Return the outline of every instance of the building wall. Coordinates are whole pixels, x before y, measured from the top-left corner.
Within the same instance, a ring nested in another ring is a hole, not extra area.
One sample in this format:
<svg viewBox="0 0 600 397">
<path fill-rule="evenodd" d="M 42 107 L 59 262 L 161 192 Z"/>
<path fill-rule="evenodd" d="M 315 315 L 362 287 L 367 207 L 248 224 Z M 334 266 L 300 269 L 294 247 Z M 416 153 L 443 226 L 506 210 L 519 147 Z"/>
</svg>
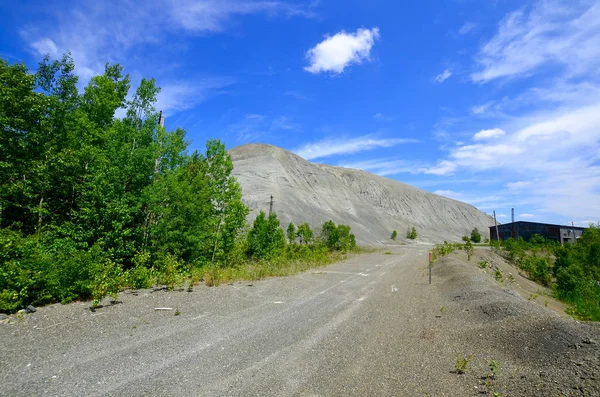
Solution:
<svg viewBox="0 0 600 397">
<path fill-rule="evenodd" d="M 582 235 L 584 229 L 582 228 L 538 223 L 528 222 L 517 222 L 508 224 L 498 225 L 498 233 L 502 241 L 512 237 L 515 238 L 521 237 L 526 240 L 529 240 L 534 234 L 538 234 L 544 238 L 554 240 L 562 243 L 570 241 L 574 241 Z M 490 235 L 492 240 L 497 240 L 495 227 L 490 227 Z"/>
</svg>

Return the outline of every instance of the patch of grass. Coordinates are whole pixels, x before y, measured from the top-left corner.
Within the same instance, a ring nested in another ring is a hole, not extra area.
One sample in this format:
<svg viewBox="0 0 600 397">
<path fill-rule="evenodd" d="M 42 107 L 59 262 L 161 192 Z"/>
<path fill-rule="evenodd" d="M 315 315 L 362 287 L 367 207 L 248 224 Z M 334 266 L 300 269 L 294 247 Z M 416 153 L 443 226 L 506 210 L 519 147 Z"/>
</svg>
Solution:
<svg viewBox="0 0 600 397">
<path fill-rule="evenodd" d="M 472 355 L 471 353 L 468 357 L 464 357 L 461 352 L 455 361 L 455 373 L 460 374 L 464 374 L 468 371 L 468 367 L 470 362 L 472 359 Z"/>
<path fill-rule="evenodd" d="M 539 296 L 539 295 L 531 293 L 530 294 L 528 298 L 528 300 L 534 300 L 538 298 Z"/>
<path fill-rule="evenodd" d="M 387 251 L 383 254 L 387 255 L 391 255 L 393 253 L 391 251 Z"/>
<path fill-rule="evenodd" d="M 482 260 L 478 262 L 478 266 L 482 269 L 487 269 L 485 268 L 489 267 L 489 263 L 486 261 L 484 260 Z"/>
<path fill-rule="evenodd" d="M 504 280 L 503 274 L 501 270 L 499 268 L 495 268 L 494 275 L 495 280 L 499 282 L 503 282 Z"/>
</svg>

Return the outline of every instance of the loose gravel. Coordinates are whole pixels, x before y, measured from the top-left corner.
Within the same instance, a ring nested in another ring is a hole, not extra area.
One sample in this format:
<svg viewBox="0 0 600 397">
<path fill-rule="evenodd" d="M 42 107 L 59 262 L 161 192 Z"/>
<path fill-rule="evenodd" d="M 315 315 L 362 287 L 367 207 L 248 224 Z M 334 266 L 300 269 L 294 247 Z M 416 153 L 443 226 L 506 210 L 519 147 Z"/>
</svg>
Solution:
<svg viewBox="0 0 600 397">
<path fill-rule="evenodd" d="M 60 395 L 187 396 L 253 395 L 351 396 L 476 396 L 481 395 L 520 396 L 600 396 L 600 328 L 597 324 L 576 322 L 522 296 L 515 283 L 495 281 L 491 273 L 477 268 L 477 260 L 496 261 L 489 251 L 480 250 L 469 263 L 462 251 L 439 260 L 433 268 L 433 285 L 428 285 L 426 245 L 394 246 L 390 254 L 376 253 L 352 257 L 344 262 L 292 276 L 213 287 L 197 286 L 193 292 L 155 290 L 127 291 L 119 295 L 119 301 L 91 313 L 88 301 L 37 308 L 37 312 L 6 318 L 0 325 L 0 396 Z M 455 359 L 460 356 L 472 358 L 464 374 L 455 373 Z M 494 359 L 499 368 L 492 377 L 487 365 Z"/>
</svg>

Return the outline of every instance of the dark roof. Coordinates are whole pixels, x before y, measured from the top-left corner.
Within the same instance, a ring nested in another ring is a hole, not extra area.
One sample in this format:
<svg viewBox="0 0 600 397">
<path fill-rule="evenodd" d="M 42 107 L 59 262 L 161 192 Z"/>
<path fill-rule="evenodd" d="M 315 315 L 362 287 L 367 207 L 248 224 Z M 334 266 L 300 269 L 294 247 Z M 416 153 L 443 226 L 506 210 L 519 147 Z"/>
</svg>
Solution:
<svg viewBox="0 0 600 397">
<path fill-rule="evenodd" d="M 566 225 L 561 225 L 551 224 L 536 222 L 521 221 L 518 221 L 514 222 L 515 225 L 520 224 L 534 224 L 546 226 L 565 228 L 572 229 L 580 230 L 582 231 L 586 229 L 585 227 L 581 227 Z M 513 224 L 512 222 L 510 223 L 498 224 L 498 227 L 505 227 Z M 495 226 L 490 226 L 489 229 L 495 228 Z"/>
</svg>

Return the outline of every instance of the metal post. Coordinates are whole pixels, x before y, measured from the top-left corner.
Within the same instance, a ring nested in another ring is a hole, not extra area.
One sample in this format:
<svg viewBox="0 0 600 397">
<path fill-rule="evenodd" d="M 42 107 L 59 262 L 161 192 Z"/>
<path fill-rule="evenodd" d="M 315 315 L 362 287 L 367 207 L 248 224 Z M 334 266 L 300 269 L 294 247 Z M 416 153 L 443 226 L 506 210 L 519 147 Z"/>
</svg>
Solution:
<svg viewBox="0 0 600 397">
<path fill-rule="evenodd" d="M 431 286 L 432 280 L 432 252 L 429 252 L 429 283 Z"/>
<path fill-rule="evenodd" d="M 576 242 L 575 233 L 574 227 L 574 223 L 572 220 L 571 224 L 572 222 L 572 243 L 574 244 Z"/>
<path fill-rule="evenodd" d="M 270 216 L 271 216 L 273 209 L 273 197 L 271 194 L 270 199 L 269 217 Z"/>
</svg>

